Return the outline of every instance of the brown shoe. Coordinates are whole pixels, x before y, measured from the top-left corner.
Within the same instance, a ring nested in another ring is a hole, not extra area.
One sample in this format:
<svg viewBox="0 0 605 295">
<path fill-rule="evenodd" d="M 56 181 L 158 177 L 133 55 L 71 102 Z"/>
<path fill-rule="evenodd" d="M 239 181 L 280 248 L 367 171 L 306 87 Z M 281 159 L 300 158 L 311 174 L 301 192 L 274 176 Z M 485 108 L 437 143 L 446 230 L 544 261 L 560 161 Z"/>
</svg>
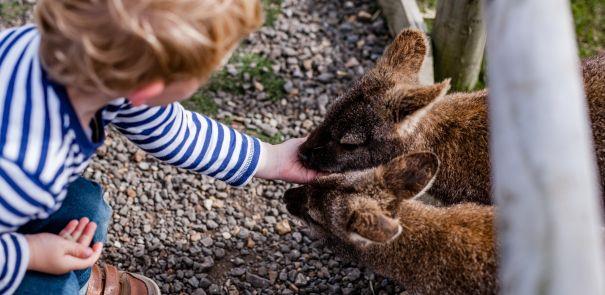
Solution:
<svg viewBox="0 0 605 295">
<path fill-rule="evenodd" d="M 157 284 L 151 279 L 141 275 L 127 272 L 119 271 L 113 266 L 105 264 L 106 265 L 102 268 L 95 264 L 92 269 L 92 273 L 88 284 L 87 295 L 161 295 L 160 290 Z"/>
</svg>

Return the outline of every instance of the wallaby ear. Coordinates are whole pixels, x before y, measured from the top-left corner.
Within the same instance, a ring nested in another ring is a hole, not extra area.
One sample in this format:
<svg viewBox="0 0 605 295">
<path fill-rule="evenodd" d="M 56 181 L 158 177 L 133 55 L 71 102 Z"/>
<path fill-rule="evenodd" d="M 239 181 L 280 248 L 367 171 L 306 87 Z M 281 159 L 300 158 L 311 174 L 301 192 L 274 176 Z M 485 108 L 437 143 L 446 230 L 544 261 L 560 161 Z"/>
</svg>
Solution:
<svg viewBox="0 0 605 295">
<path fill-rule="evenodd" d="M 378 64 L 379 67 L 411 75 L 416 74 L 419 72 L 426 55 L 428 46 L 428 42 L 423 32 L 416 29 L 407 29 L 400 32 L 391 45 L 386 50 Z"/>
<path fill-rule="evenodd" d="M 405 155 L 396 158 L 377 171 L 387 189 L 394 193 L 398 198 L 411 199 L 418 197 L 428 190 L 431 186 L 438 172 L 439 164 L 438 158 L 435 154 L 428 152 L 423 152 Z"/>
<path fill-rule="evenodd" d="M 436 99 L 445 96 L 450 87 L 450 79 L 443 80 L 443 82 L 427 86 L 423 86 L 412 88 L 407 88 L 395 89 L 386 95 L 387 107 L 392 110 L 395 121 L 399 121 L 418 110 L 426 106 Z"/>
<path fill-rule="evenodd" d="M 340 142 L 341 144 L 350 145 L 359 145 L 363 144 L 366 140 L 366 134 L 361 132 L 351 131 L 346 133 L 341 137 Z"/>
<path fill-rule="evenodd" d="M 368 204 L 354 211 L 349 222 L 349 228 L 350 232 L 349 237 L 351 242 L 359 246 L 364 247 L 374 243 L 385 243 L 393 240 L 402 232 L 402 228 L 397 220 L 386 215 L 383 210 L 374 205 L 374 206 Z"/>
</svg>

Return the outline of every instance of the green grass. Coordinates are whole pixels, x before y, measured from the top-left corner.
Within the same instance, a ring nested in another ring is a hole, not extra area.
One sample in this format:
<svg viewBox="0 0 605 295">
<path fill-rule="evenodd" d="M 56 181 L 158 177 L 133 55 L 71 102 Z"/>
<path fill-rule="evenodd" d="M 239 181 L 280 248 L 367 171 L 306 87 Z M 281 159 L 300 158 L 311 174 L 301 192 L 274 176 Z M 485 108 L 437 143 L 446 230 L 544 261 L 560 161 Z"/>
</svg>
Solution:
<svg viewBox="0 0 605 295">
<path fill-rule="evenodd" d="M 269 136 L 263 133 L 253 129 L 246 129 L 246 134 L 256 137 L 262 141 L 265 142 L 273 144 L 278 144 L 284 141 L 285 137 L 281 132 L 279 132 L 273 136 Z"/>
<path fill-rule="evenodd" d="M 605 1 L 601 0 L 572 0 L 571 3 L 576 29 L 576 33 L 579 46 L 580 56 L 585 57 L 594 55 L 601 51 L 605 50 Z"/>
<path fill-rule="evenodd" d="M 262 0 L 262 4 L 265 12 L 265 21 L 264 25 L 267 26 L 272 27 L 277 19 L 281 13 L 281 10 L 282 0 Z"/>
<path fill-rule="evenodd" d="M 205 115 L 214 116 L 218 114 L 218 106 L 211 97 L 209 93 L 208 93 L 204 89 L 200 90 L 190 98 L 182 103 L 184 107 L 188 109 Z"/>
<path fill-rule="evenodd" d="M 182 103 L 187 108 L 208 115 L 216 115 L 218 112 L 218 107 L 212 98 L 216 92 L 222 91 L 238 95 L 242 95 L 257 91 L 253 86 L 246 90 L 243 85 L 255 81 L 259 83 L 263 86 L 263 91 L 267 94 L 267 98 L 272 101 L 277 101 L 284 97 L 285 93 L 283 89 L 285 82 L 280 76 L 273 72 L 272 67 L 273 63 L 267 58 L 255 53 L 237 53 L 230 59 L 228 64 L 235 68 L 235 73 L 229 73 L 225 67 L 213 74 L 207 84 L 188 100 Z M 250 77 L 250 81 L 246 81 L 245 77 Z"/>
<path fill-rule="evenodd" d="M 244 90 L 243 85 L 245 82 L 245 77 L 248 76 L 253 80 L 261 84 L 270 100 L 276 101 L 282 98 L 285 94 L 283 88 L 285 81 L 278 75 L 273 72 L 272 67 L 273 63 L 267 58 L 255 53 L 237 53 L 230 59 L 229 64 L 235 67 L 237 73 L 234 75 L 228 72 L 226 67 L 215 73 L 208 83 L 207 90 L 212 91 L 223 91 L 235 94 L 244 94 L 248 91 L 256 91 L 254 90 Z"/>
<path fill-rule="evenodd" d="M 0 3 L 0 17 L 2 20 L 2 22 L 11 25 L 21 25 L 26 16 L 28 11 L 33 7 L 29 4 L 25 4 L 20 1 L 16 1 L 12 1 Z"/>
</svg>

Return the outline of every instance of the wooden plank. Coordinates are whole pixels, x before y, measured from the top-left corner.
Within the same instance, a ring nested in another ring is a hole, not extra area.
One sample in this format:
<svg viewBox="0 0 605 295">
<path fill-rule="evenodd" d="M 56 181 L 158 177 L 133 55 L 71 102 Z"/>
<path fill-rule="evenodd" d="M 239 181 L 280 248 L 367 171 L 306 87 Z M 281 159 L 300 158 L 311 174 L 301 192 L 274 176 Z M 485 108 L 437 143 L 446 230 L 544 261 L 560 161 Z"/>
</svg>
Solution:
<svg viewBox="0 0 605 295">
<path fill-rule="evenodd" d="M 417 28 L 427 33 L 427 28 L 419 8 L 415 0 L 378 0 L 379 5 L 382 7 L 382 11 L 386 19 L 391 34 L 395 36 L 402 30 L 408 28 Z M 433 64 L 433 58 L 432 51 L 429 46 L 428 52 L 419 74 L 420 76 L 420 82 L 425 85 L 429 85 L 434 83 Z"/>
<path fill-rule="evenodd" d="M 483 17 L 483 0 L 440 0 L 437 4 L 437 9 L 433 32 L 433 36 L 435 71 L 435 80 L 441 80 L 452 77 L 452 88 L 458 90 L 469 90 L 474 88 L 477 82 L 481 68 L 486 39 L 485 23 Z"/>
<path fill-rule="evenodd" d="M 488 37 L 488 68 L 490 92 L 491 152 L 494 183 L 493 187 L 498 208 L 499 239 L 501 243 L 501 294 L 605 294 L 603 240 L 601 235 L 602 219 L 594 152 L 592 148 L 587 109 L 581 81 L 570 8 L 568 0 L 491 0 L 487 2 L 486 13 Z"/>
</svg>

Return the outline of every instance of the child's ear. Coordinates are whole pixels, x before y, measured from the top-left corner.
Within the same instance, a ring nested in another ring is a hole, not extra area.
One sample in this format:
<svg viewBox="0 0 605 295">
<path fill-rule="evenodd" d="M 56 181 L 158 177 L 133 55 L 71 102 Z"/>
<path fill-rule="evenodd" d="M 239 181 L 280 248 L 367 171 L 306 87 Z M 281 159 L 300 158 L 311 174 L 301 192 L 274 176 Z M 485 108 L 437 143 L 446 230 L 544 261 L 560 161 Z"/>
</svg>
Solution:
<svg viewBox="0 0 605 295">
<path fill-rule="evenodd" d="M 438 172 L 439 164 L 438 158 L 435 154 L 428 152 L 423 152 L 405 155 L 396 158 L 384 166 L 377 170 L 378 176 L 382 181 L 387 189 L 400 199 L 413 199 L 425 193 L 431 186 Z"/>
<path fill-rule="evenodd" d="M 407 29 L 400 32 L 391 45 L 386 50 L 378 64 L 378 66 L 386 70 L 392 70 L 409 75 L 415 75 L 419 72 L 423 62 L 427 53 L 428 43 L 424 33 L 422 31 L 414 29 Z"/>
<path fill-rule="evenodd" d="M 150 99 L 155 97 L 161 94 L 165 89 L 165 82 L 160 80 L 143 85 L 139 87 L 128 95 L 128 99 L 132 104 L 134 106 L 139 106 L 147 103 Z"/>
<path fill-rule="evenodd" d="M 384 211 L 375 204 L 370 203 L 359 207 L 352 212 L 349 223 L 349 237 L 351 242 L 360 247 L 365 247 L 374 243 L 384 243 L 394 240 L 402 231 L 401 226 L 397 220 L 386 215 Z"/>
<path fill-rule="evenodd" d="M 393 113 L 393 119 L 397 122 L 401 121 L 409 115 L 426 106 L 436 99 L 445 96 L 450 87 L 450 79 L 443 80 L 443 82 L 427 86 L 422 86 L 414 88 L 408 88 L 397 90 L 395 90 L 387 95 L 386 100 L 388 107 Z"/>
</svg>

